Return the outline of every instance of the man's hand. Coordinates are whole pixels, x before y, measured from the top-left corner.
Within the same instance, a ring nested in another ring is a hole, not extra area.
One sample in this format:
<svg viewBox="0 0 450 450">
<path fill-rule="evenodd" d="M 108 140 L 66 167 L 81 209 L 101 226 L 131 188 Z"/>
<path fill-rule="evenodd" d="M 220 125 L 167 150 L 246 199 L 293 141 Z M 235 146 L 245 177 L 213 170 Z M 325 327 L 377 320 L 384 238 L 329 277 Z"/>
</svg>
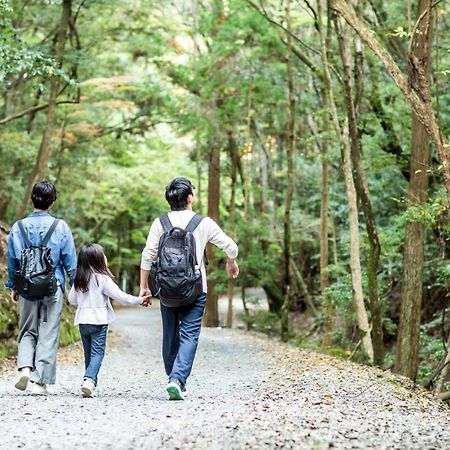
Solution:
<svg viewBox="0 0 450 450">
<path fill-rule="evenodd" d="M 10 297 L 12 302 L 16 304 L 18 303 L 18 295 L 17 291 L 13 290 L 11 290 L 11 292 Z"/>
<path fill-rule="evenodd" d="M 149 295 L 142 296 L 142 300 L 141 306 L 145 307 L 149 307 L 147 306 L 152 305 L 152 296 L 150 295 Z"/>
<path fill-rule="evenodd" d="M 151 298 L 151 292 L 149 288 L 150 287 L 141 287 L 140 290 L 139 297 L 143 297 L 150 296 Z"/>
<path fill-rule="evenodd" d="M 226 265 L 226 270 L 229 277 L 235 279 L 239 274 L 239 268 L 235 260 L 231 259 L 228 259 Z"/>
</svg>

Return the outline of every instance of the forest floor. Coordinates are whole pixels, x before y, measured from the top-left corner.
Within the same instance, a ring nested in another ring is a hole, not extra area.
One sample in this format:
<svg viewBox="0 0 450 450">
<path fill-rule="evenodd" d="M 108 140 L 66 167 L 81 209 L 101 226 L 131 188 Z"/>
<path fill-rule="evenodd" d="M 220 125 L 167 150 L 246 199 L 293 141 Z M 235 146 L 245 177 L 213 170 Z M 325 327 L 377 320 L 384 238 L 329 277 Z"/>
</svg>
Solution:
<svg viewBox="0 0 450 450">
<path fill-rule="evenodd" d="M 226 329 L 203 329 L 194 370 L 188 384 L 186 400 L 178 402 L 168 401 L 165 390 L 166 380 L 160 355 L 161 339 L 161 324 L 158 307 L 146 308 L 126 308 L 119 311 L 117 321 L 112 325 L 107 354 L 100 375 L 100 384 L 96 397 L 89 399 L 81 398 L 79 391 L 83 370 L 81 346 L 77 344 L 60 351 L 57 382 L 47 397 L 34 397 L 13 389 L 14 375 L 12 367 L 6 368 L 0 379 L 0 448 L 63 449 L 263 449 L 287 448 L 304 449 L 448 449 L 450 440 L 450 409 L 439 404 L 423 391 L 414 389 L 405 381 L 377 370 L 309 351 L 302 351 L 267 337 Z"/>
</svg>

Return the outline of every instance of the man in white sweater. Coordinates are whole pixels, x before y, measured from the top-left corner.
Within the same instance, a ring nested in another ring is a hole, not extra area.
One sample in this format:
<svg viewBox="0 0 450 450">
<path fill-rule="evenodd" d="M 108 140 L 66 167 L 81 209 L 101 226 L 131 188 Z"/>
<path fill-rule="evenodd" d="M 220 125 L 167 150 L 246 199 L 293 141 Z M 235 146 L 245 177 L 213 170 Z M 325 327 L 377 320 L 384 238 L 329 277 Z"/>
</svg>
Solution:
<svg viewBox="0 0 450 450">
<path fill-rule="evenodd" d="M 170 399 L 182 401 L 187 379 L 190 374 L 195 356 L 201 327 L 201 322 L 206 302 L 207 285 L 204 255 L 206 244 L 210 242 L 223 250 L 227 256 L 226 271 L 230 277 L 235 278 L 239 275 L 239 268 L 235 260 L 238 254 L 238 248 L 235 242 L 209 217 L 205 217 L 193 232 L 195 240 L 197 261 L 200 261 L 200 268 L 202 276 L 203 293 L 199 295 L 195 302 L 186 306 L 170 307 L 160 304 L 163 327 L 163 342 L 162 351 L 165 369 L 169 379 L 167 389 Z M 192 208 L 195 199 L 193 186 L 188 179 L 180 177 L 175 179 L 166 186 L 166 192 L 165 196 L 171 208 L 168 217 L 172 226 L 184 229 L 195 215 Z M 164 231 L 160 218 L 156 218 L 150 229 L 145 247 L 142 253 L 141 270 L 140 296 L 150 295 L 149 278 L 152 262 L 157 259 L 159 243 Z"/>
</svg>

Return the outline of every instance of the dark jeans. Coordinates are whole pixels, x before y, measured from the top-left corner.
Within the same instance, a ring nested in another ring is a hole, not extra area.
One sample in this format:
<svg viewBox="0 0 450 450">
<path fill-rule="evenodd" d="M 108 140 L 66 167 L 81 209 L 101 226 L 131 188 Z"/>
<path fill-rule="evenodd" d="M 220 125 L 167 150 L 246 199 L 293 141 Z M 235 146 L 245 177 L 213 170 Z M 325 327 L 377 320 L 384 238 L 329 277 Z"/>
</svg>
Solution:
<svg viewBox="0 0 450 450">
<path fill-rule="evenodd" d="M 184 385 L 191 372 L 194 359 L 196 353 L 201 326 L 201 320 L 204 312 L 206 301 L 206 294 L 202 294 L 197 298 L 196 302 L 189 306 L 171 308 L 160 304 L 163 328 L 163 339 L 162 352 L 166 374 L 171 378 L 176 378 Z"/>
<path fill-rule="evenodd" d="M 88 378 L 94 381 L 95 385 L 97 385 L 97 378 L 105 353 L 108 325 L 79 324 L 79 328 L 85 355 L 85 366 L 86 370 L 84 378 Z"/>
</svg>

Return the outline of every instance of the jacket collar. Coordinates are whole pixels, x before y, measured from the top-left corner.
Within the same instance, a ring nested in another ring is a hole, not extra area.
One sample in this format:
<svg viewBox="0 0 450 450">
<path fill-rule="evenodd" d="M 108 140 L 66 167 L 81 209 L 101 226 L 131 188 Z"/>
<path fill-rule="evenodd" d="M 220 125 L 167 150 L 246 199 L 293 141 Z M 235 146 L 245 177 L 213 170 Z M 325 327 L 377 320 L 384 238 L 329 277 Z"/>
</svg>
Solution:
<svg viewBox="0 0 450 450">
<path fill-rule="evenodd" d="M 49 216 L 51 215 L 47 212 L 40 211 L 36 212 L 32 212 L 29 216 L 29 217 L 40 216 Z"/>
</svg>

